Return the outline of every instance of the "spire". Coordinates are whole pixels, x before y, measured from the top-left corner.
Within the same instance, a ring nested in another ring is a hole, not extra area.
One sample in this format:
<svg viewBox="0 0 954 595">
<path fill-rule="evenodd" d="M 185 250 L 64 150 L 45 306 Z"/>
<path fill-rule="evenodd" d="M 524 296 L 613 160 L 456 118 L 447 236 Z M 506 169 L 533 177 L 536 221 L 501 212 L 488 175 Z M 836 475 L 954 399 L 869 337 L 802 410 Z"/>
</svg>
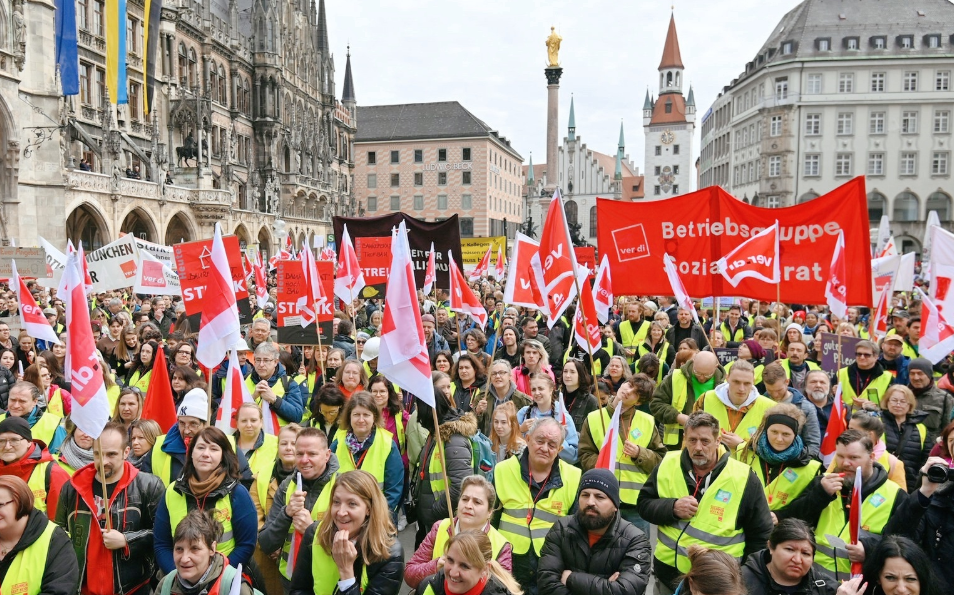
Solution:
<svg viewBox="0 0 954 595">
<path fill-rule="evenodd" d="M 650 112 L 653 108 L 652 100 L 651 100 L 648 88 L 647 86 L 647 89 L 644 102 L 643 110 L 650 110 Z"/>
<path fill-rule="evenodd" d="M 686 103 L 687 106 L 695 106 L 694 93 L 692 86 L 690 86 L 688 97 Z"/>
<path fill-rule="evenodd" d="M 672 68 L 685 69 L 682 62 L 674 18 L 673 14 L 670 21 L 662 57 L 658 70 L 670 69 Z"/>
<path fill-rule="evenodd" d="M 576 140 L 575 131 L 575 120 L 574 99 L 571 93 L 571 104 L 569 113 L 568 134 L 568 140 L 572 141 Z"/>
<path fill-rule="evenodd" d="M 356 102 L 354 90 L 351 66 L 350 57 L 350 43 L 347 47 L 347 52 L 346 65 L 344 77 L 343 88 L 342 102 L 347 103 L 349 102 L 354 103 Z"/>
<path fill-rule="evenodd" d="M 530 152 L 529 158 L 529 162 L 527 180 L 527 186 L 534 186 L 535 182 L 534 172 L 532 158 L 532 152 Z"/>
<path fill-rule="evenodd" d="M 622 120 L 621 119 L 620 131 L 619 135 L 618 148 L 621 150 L 625 148 L 624 133 L 624 128 Z"/>
<path fill-rule="evenodd" d="M 624 137 L 623 122 L 621 121 L 618 148 L 615 164 L 614 180 L 622 180 L 622 163 L 625 145 Z"/>
<path fill-rule="evenodd" d="M 318 51 L 325 55 L 322 57 L 327 57 L 330 51 L 326 15 L 324 0 L 319 0 L 318 10 L 317 31 L 317 41 Z"/>
</svg>

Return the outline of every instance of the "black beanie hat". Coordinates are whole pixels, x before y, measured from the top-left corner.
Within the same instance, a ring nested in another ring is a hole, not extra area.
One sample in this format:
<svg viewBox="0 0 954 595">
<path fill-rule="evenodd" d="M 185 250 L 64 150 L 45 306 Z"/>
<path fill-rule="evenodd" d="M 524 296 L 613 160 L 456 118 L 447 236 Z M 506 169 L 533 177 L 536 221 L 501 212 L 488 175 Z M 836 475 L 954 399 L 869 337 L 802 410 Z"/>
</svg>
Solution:
<svg viewBox="0 0 954 595">
<path fill-rule="evenodd" d="M 8 415 L 4 420 L 0 421 L 0 434 L 5 433 L 13 433 L 18 435 L 27 440 L 33 440 L 31 428 L 28 423 L 24 418 L 12 415 Z"/>
<path fill-rule="evenodd" d="M 909 364 L 909 369 L 919 370 L 930 378 L 933 378 L 933 367 L 929 359 L 919 357 L 912 360 Z"/>
<path fill-rule="evenodd" d="M 577 500 L 584 489 L 595 489 L 601 491 L 609 497 L 617 509 L 620 507 L 619 488 L 619 483 L 614 474 L 607 469 L 595 468 L 584 473 L 581 479 L 577 496 Z"/>
</svg>

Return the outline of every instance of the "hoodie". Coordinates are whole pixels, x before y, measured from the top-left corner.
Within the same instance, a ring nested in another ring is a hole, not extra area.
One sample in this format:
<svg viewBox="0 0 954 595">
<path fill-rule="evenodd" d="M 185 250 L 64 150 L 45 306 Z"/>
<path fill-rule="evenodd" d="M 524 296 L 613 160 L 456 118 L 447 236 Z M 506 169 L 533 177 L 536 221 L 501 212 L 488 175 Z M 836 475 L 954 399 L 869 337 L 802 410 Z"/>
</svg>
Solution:
<svg viewBox="0 0 954 595">
<path fill-rule="evenodd" d="M 77 560 L 69 538 L 62 528 L 55 527 L 47 554 L 41 585 L 37 585 L 44 595 L 76 595 L 79 582 L 79 572 Z M 13 575 L 8 582 L 7 575 L 19 553 L 37 541 L 52 521 L 41 511 L 34 509 L 29 514 L 26 527 L 20 539 L 10 552 L 0 562 L 0 583 L 14 584 L 18 582 Z"/>
<path fill-rule="evenodd" d="M 45 495 L 44 499 L 46 506 L 47 514 L 50 519 L 55 518 L 58 499 L 63 485 L 69 481 L 70 477 L 66 472 L 55 460 L 41 441 L 34 440 L 32 448 L 28 447 L 28 453 L 19 460 L 8 464 L 0 462 L 0 475 L 14 475 L 28 483 L 37 466 L 50 462 L 46 469 L 45 486 Z"/>
</svg>

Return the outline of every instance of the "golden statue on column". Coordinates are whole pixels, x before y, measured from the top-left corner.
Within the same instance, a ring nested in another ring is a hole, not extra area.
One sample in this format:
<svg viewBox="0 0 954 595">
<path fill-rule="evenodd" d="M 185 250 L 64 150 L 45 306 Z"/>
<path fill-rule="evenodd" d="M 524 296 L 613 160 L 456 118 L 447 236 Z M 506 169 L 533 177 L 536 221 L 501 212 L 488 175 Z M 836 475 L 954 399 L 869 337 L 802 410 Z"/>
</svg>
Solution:
<svg viewBox="0 0 954 595">
<path fill-rule="evenodd" d="M 560 35 L 555 32 L 555 27 L 551 26 L 551 33 L 546 40 L 545 44 L 547 48 L 548 58 L 548 67 L 553 68 L 559 67 L 558 55 L 562 39 Z"/>
</svg>

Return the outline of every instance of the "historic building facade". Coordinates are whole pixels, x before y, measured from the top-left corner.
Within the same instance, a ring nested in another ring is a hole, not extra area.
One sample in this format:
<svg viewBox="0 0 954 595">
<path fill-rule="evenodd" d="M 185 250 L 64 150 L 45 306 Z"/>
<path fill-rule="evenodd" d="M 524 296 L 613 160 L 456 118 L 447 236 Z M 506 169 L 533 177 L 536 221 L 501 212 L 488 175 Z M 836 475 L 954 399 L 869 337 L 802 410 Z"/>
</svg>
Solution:
<svg viewBox="0 0 954 595">
<path fill-rule="evenodd" d="M 792 9 L 772 31 L 762 48 L 737 78 L 726 86 L 702 119 L 701 186 L 719 185 L 738 198 L 766 207 L 783 207 L 808 201 L 859 175 L 866 175 L 870 221 L 875 228 L 883 213 L 889 215 L 892 231 L 905 251 L 920 251 L 927 214 L 935 210 L 946 227 L 951 220 L 951 120 L 954 104 L 951 81 L 954 52 L 954 5 L 945 0 L 926 0 L 915 5 L 903 0 L 862 1 L 847 5 L 819 0 L 805 0 Z"/>
<path fill-rule="evenodd" d="M 286 233 L 298 245 L 331 232 L 330 216 L 359 213 L 353 187 L 356 104 L 349 54 L 340 101 L 336 94 L 324 1 L 231 0 L 227 2 L 188 0 L 164 3 L 159 30 L 155 93 L 150 114 L 145 112 L 143 4 L 140 0 L 129 0 L 127 21 L 128 105 L 112 106 L 108 100 L 105 76 L 104 0 L 77 0 L 80 95 L 59 99 L 55 72 L 52 4 L 14 0 L 31 27 L 17 39 L 0 40 L 0 140 L 8 149 L 0 180 L 4 192 L 2 241 L 34 246 L 38 234 L 61 246 L 68 237 L 93 248 L 109 242 L 123 232 L 166 244 L 209 237 L 216 221 L 247 245 L 259 245 L 269 253 Z M 0 0 L 0 13 L 7 9 L 7 0 Z"/>
</svg>

